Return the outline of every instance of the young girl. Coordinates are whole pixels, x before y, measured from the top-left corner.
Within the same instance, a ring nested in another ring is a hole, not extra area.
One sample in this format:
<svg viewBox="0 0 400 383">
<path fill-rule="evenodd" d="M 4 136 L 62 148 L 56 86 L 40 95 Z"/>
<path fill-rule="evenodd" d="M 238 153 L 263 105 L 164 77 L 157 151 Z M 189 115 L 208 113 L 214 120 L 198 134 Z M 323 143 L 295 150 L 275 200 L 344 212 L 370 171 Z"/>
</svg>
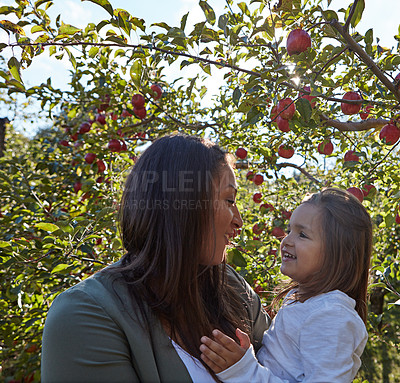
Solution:
<svg viewBox="0 0 400 383">
<path fill-rule="evenodd" d="M 264 334 L 262 346 L 256 358 L 247 336 L 239 330 L 235 331 L 241 346 L 218 330 L 213 331 L 214 340 L 203 335 L 201 348 L 202 358 L 222 382 L 323 382 L 348 383 L 353 380 L 361 364 L 360 358 L 367 340 L 366 322 L 367 310 L 366 300 L 372 242 L 372 223 L 367 211 L 355 197 L 344 190 L 329 188 L 305 198 L 291 216 L 287 235 L 281 242 L 282 273 L 292 279 L 291 284 L 277 295 L 275 303 L 284 297 L 283 303 L 271 326 Z"/>
</svg>

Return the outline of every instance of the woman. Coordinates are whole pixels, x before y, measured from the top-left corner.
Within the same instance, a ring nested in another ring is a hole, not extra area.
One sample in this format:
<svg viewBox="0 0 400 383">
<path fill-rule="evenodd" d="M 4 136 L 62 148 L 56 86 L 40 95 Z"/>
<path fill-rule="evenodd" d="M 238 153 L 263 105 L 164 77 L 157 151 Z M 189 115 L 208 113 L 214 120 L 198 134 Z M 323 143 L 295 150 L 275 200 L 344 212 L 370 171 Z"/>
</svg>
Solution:
<svg viewBox="0 0 400 383">
<path fill-rule="evenodd" d="M 49 382 L 191 382 L 204 382 L 216 380 L 215 374 L 201 362 L 199 349 L 201 336 L 217 328 L 232 337 L 237 327 L 251 336 L 255 349 L 259 347 L 268 319 L 262 308 L 258 297 L 238 274 L 225 264 L 225 249 L 236 230 L 243 224 L 235 202 L 237 188 L 231 158 L 216 145 L 205 139 L 182 135 L 172 135 L 158 139 L 143 153 L 128 176 L 121 203 L 120 230 L 126 252 L 120 261 L 71 288 L 57 297 L 50 308 L 44 329 L 42 355 L 42 382 Z"/>
</svg>

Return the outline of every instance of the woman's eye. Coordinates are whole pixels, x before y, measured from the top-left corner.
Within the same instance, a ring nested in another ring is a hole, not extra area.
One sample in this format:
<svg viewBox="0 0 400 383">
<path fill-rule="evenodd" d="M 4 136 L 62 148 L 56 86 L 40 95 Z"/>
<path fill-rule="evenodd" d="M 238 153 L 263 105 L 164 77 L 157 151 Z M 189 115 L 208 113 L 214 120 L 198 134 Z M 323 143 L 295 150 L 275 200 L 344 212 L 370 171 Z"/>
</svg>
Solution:
<svg viewBox="0 0 400 383">
<path fill-rule="evenodd" d="M 307 238 L 307 236 L 302 232 L 300 232 L 300 237 L 303 238 Z"/>
<path fill-rule="evenodd" d="M 235 200 L 233 200 L 227 199 L 227 202 L 232 205 L 236 204 L 235 203 Z"/>
</svg>

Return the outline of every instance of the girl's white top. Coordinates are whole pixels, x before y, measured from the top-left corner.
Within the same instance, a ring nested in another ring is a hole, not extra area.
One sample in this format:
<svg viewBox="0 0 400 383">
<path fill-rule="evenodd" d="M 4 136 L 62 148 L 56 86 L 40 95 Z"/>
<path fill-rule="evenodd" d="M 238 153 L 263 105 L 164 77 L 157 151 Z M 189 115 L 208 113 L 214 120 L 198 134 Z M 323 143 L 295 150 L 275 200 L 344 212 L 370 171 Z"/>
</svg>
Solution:
<svg viewBox="0 0 400 383">
<path fill-rule="evenodd" d="M 260 382 L 279 383 L 283 382 L 342 383 L 351 383 L 361 365 L 360 357 L 366 344 L 368 336 L 365 326 L 355 309 L 355 301 L 343 292 L 336 290 L 310 298 L 303 303 L 290 301 L 290 297 L 295 291 L 290 291 L 268 330 L 264 333 L 262 346 L 255 358 L 253 347 L 248 350 L 241 360 L 229 368 L 216 375 L 224 382 Z"/>
<path fill-rule="evenodd" d="M 207 370 L 199 360 L 188 353 L 181 347 L 175 342 L 171 339 L 172 343 L 174 347 L 184 364 L 190 375 L 192 379 L 193 383 L 215 383 L 215 381 Z"/>
</svg>

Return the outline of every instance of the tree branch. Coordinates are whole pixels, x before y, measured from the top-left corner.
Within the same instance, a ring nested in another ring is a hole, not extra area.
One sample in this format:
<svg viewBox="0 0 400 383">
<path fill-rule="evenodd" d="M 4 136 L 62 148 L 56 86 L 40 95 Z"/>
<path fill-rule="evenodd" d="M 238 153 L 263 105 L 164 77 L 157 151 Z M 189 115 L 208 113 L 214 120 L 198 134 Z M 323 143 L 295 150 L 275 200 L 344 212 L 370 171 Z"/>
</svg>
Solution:
<svg viewBox="0 0 400 383">
<path fill-rule="evenodd" d="M 283 163 L 276 164 L 276 165 L 279 171 L 281 167 L 282 168 L 287 167 L 292 167 L 299 171 L 309 179 L 314 182 L 320 185 L 322 182 L 318 180 L 308 172 L 301 167 L 297 165 L 290 163 L 285 162 Z"/>
<path fill-rule="evenodd" d="M 324 114 L 321 114 L 320 117 L 324 124 L 331 126 L 341 131 L 364 131 L 377 128 L 380 128 L 391 122 L 390 121 L 382 118 L 376 119 L 368 119 L 363 121 L 357 122 L 352 122 L 350 121 L 346 122 L 342 122 L 337 120 L 331 119 Z"/>
<path fill-rule="evenodd" d="M 330 23 L 342 36 L 349 46 L 359 57 L 371 70 L 376 76 L 385 86 L 390 92 L 392 92 L 396 99 L 400 101 L 400 95 L 398 90 L 394 85 L 384 74 L 367 53 L 363 49 L 350 35 L 340 23 L 336 19 L 332 19 Z"/>
</svg>

